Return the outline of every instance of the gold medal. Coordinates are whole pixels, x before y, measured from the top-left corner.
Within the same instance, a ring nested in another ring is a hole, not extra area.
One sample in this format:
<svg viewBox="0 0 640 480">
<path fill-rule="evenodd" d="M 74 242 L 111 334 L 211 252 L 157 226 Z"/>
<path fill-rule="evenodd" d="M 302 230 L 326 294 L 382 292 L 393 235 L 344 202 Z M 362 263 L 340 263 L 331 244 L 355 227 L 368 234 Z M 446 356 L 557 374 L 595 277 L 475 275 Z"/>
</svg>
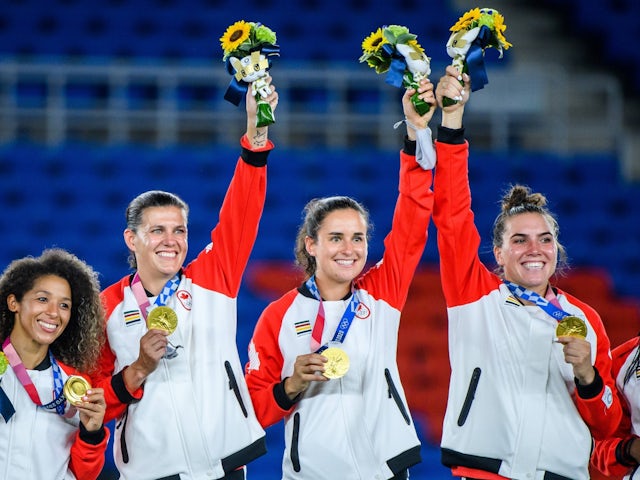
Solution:
<svg viewBox="0 0 640 480">
<path fill-rule="evenodd" d="M 587 333 L 587 329 L 586 324 L 583 320 L 576 316 L 565 316 L 558 324 L 556 330 L 556 337 L 565 336 L 570 336 L 582 338 L 586 338 Z"/>
<path fill-rule="evenodd" d="M 345 351 L 336 347 L 330 347 L 319 353 L 329 359 L 325 365 L 325 370 L 323 374 L 326 377 L 330 379 L 336 379 L 345 375 L 349 368 L 350 363 L 349 358 Z"/>
<path fill-rule="evenodd" d="M 167 331 L 170 334 L 174 332 L 177 326 L 178 318 L 176 312 L 169 307 L 163 306 L 158 306 L 149 312 L 147 319 L 147 327 L 150 329 L 158 329 Z"/>
<path fill-rule="evenodd" d="M 82 398 L 91 387 L 87 380 L 81 376 L 75 375 L 71 375 L 67 380 L 64 385 L 63 389 L 63 393 L 66 399 L 71 403 L 82 402 Z"/>
</svg>

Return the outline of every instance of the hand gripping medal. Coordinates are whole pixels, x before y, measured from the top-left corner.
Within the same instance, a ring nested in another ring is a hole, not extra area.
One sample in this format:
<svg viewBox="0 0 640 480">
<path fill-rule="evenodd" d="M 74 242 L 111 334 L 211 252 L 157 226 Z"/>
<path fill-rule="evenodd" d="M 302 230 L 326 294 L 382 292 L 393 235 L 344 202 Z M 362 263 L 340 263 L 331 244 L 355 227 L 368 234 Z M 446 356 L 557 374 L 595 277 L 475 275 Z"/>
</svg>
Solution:
<svg viewBox="0 0 640 480">
<path fill-rule="evenodd" d="M 178 318 L 176 312 L 168 306 L 158 306 L 150 311 L 147 317 L 147 327 L 150 329 L 157 329 L 166 331 L 170 334 L 174 332 L 177 327 Z"/>
<path fill-rule="evenodd" d="M 565 336 L 571 336 L 580 338 L 585 339 L 587 334 L 587 329 L 586 324 L 583 320 L 576 316 L 566 316 L 559 322 L 556 328 L 556 337 Z"/>
<path fill-rule="evenodd" d="M 77 375 L 71 375 L 67 380 L 64 385 L 63 389 L 63 393 L 66 399 L 71 403 L 82 402 L 82 397 L 86 395 L 87 392 L 91 387 L 87 380 L 81 376 Z"/>
<path fill-rule="evenodd" d="M 325 370 L 323 374 L 326 377 L 330 379 L 335 379 L 340 378 L 346 374 L 350 365 L 350 361 L 348 356 L 345 351 L 337 347 L 330 347 L 319 353 L 329 359 L 325 365 Z"/>
</svg>

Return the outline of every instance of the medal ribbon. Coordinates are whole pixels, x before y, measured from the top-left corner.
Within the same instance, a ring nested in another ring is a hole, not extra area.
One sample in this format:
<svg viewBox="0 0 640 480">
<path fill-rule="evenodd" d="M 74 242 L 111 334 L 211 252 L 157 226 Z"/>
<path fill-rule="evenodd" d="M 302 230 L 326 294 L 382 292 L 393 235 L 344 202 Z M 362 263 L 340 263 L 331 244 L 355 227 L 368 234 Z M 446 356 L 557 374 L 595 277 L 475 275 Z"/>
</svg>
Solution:
<svg viewBox="0 0 640 480">
<path fill-rule="evenodd" d="M 140 311 L 146 321 L 148 312 L 150 309 L 150 303 L 140 280 L 138 273 L 136 272 L 131 283 L 131 288 L 137 301 Z M 166 283 L 159 295 L 155 298 L 154 307 L 164 306 L 169 299 L 177 289 L 180 279 L 180 273 L 178 273 Z"/>
<path fill-rule="evenodd" d="M 131 288 L 138 304 L 141 313 L 146 322 L 149 310 L 151 310 L 149 300 L 139 277 L 138 272 L 136 272 L 131 283 Z M 180 271 L 174 277 L 167 281 L 161 292 L 158 295 L 154 303 L 154 307 L 164 306 L 177 289 L 180 281 Z M 180 346 L 176 347 L 170 341 L 167 346 L 167 350 L 163 358 L 171 359 L 177 356 L 177 350 Z"/>
<path fill-rule="evenodd" d="M 540 295 L 533 291 L 520 286 L 514 283 L 503 280 L 503 281 L 512 293 L 518 297 L 532 302 L 543 309 L 546 313 L 559 322 L 564 318 L 571 315 L 558 307 L 553 303 L 542 297 Z"/>
<path fill-rule="evenodd" d="M 325 320 L 323 301 L 321 297 L 315 281 L 315 276 L 311 276 L 305 284 L 308 289 L 319 302 L 318 312 L 312 333 L 311 344 L 311 349 L 313 352 L 320 353 L 328 347 L 321 346 L 322 336 Z M 350 301 L 345 310 L 332 339 L 335 342 L 342 343 L 346 336 L 351 325 L 360 302 L 352 286 L 352 293 Z"/>
<path fill-rule="evenodd" d="M 50 351 L 48 353 L 52 368 L 54 389 L 54 400 L 46 404 L 42 404 L 36 388 L 28 374 L 18 354 L 12 344 L 8 336 L 3 343 L 3 350 L 16 376 L 25 389 L 31 399 L 36 405 L 49 410 L 55 409 L 59 415 L 64 415 L 66 400 L 63 394 L 63 384 L 61 370 L 57 362 Z"/>
</svg>

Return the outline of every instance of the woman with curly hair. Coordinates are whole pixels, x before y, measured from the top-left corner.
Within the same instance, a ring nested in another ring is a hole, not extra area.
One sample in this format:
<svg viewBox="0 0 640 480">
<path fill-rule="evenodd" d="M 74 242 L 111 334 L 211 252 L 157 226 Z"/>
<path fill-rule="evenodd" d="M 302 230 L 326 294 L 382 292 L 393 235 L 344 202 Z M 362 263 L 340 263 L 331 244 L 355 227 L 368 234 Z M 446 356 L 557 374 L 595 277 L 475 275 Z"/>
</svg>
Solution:
<svg viewBox="0 0 640 480">
<path fill-rule="evenodd" d="M 102 389 L 91 388 L 87 380 L 94 371 L 104 340 L 104 314 L 99 295 L 100 285 L 92 268 L 75 256 L 61 249 L 48 249 L 38 257 L 27 257 L 13 261 L 6 269 L 0 279 L 0 340 L 2 344 L 0 355 L 0 416 L 0 479 L 74 479 L 89 480 L 96 479 L 102 470 L 109 434 L 103 423 L 106 406 Z"/>
</svg>

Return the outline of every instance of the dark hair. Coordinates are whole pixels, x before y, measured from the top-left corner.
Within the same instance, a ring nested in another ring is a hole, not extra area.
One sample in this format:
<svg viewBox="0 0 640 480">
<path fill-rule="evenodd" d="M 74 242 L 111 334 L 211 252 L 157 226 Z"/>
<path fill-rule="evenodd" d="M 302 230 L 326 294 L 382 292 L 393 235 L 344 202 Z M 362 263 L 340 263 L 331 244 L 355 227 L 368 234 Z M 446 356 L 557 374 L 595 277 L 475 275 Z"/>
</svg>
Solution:
<svg viewBox="0 0 640 480">
<path fill-rule="evenodd" d="M 0 280 L 0 337 L 2 341 L 10 335 L 15 323 L 15 313 L 8 309 L 7 299 L 12 293 L 18 302 L 22 301 L 24 295 L 33 288 L 36 281 L 43 276 L 53 275 L 64 279 L 70 284 L 72 303 L 69 323 L 63 332 L 49 347 L 54 356 L 66 364 L 89 374 L 97 368 L 97 361 L 104 342 L 105 316 L 100 297 L 100 286 L 96 273 L 91 267 L 74 255 L 62 249 L 46 249 L 39 257 L 25 257 L 11 262 L 4 271 Z"/>
<path fill-rule="evenodd" d="M 544 217 L 550 226 L 558 248 L 558 264 L 555 270 L 558 272 L 565 268 L 567 263 L 567 255 L 564 247 L 559 241 L 560 228 L 555 215 L 548 210 L 546 197 L 540 193 L 533 193 L 529 187 L 517 184 L 510 187 L 501 200 L 501 212 L 496 218 L 493 225 L 493 247 L 502 247 L 504 231 L 505 232 L 507 220 L 521 214 L 528 213 L 538 213 Z M 500 266 L 497 270 L 501 270 Z"/>
<path fill-rule="evenodd" d="M 177 207 L 183 210 L 185 216 L 185 220 L 188 220 L 189 208 L 186 202 L 176 195 L 165 191 L 155 190 L 150 190 L 139 195 L 130 202 L 125 212 L 127 228 L 136 233 L 142 222 L 142 217 L 146 208 L 157 207 Z M 137 264 L 134 253 L 130 251 L 128 259 L 129 264 L 132 269 L 137 269 Z"/>
<path fill-rule="evenodd" d="M 309 277 L 316 273 L 316 259 L 307 252 L 305 244 L 305 238 L 308 237 L 317 240 L 318 231 L 327 215 L 335 210 L 350 209 L 354 210 L 360 214 L 363 218 L 367 227 L 367 239 L 373 229 L 373 225 L 370 223 L 369 214 L 366 208 L 361 204 L 352 198 L 345 196 L 331 196 L 333 197 L 316 198 L 309 201 L 303 209 L 304 219 L 298 231 L 294 251 L 297 265 L 301 267 Z"/>
</svg>

